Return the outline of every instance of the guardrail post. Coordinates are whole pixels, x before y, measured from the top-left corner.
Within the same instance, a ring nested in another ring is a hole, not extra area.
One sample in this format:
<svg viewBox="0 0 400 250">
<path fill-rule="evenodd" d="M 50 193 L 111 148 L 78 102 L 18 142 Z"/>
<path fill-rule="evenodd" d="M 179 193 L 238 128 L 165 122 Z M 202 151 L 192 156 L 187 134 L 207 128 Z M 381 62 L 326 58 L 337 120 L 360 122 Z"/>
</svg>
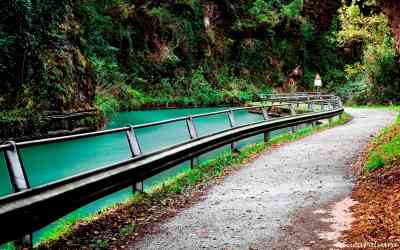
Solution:
<svg viewBox="0 0 400 250">
<path fill-rule="evenodd" d="M 269 120 L 269 117 L 268 112 L 266 108 L 267 107 L 262 107 L 262 112 L 264 120 Z"/>
<path fill-rule="evenodd" d="M 289 104 L 290 111 L 291 115 L 296 115 L 296 111 L 293 104 Z"/>
<path fill-rule="evenodd" d="M 337 103 L 338 107 L 338 108 L 342 108 L 343 106 L 342 100 L 338 97 L 337 99 L 339 100 L 337 100 L 338 104 Z M 342 113 L 339 114 L 339 119 L 342 119 Z"/>
<path fill-rule="evenodd" d="M 331 97 L 327 103 L 328 107 L 328 111 L 329 110 L 331 111 L 334 110 L 335 106 L 335 102 L 334 102 Z M 333 119 L 331 116 L 328 120 L 329 127 L 331 127 L 333 123 Z"/>
<path fill-rule="evenodd" d="M 262 112 L 264 120 L 267 121 L 270 119 L 268 113 L 267 108 L 265 107 L 260 108 L 262 109 Z M 264 133 L 264 142 L 267 143 L 270 139 L 270 133 L 271 132 L 267 131 L 265 132 Z"/>
<path fill-rule="evenodd" d="M 308 110 L 310 112 L 315 112 L 315 104 L 313 100 L 312 99 L 309 103 Z M 316 126 L 316 122 L 311 122 L 311 126 L 314 127 Z M 309 100 L 310 100 L 310 99 L 308 96 Z"/>
<path fill-rule="evenodd" d="M 9 144 L 11 144 L 11 148 L 5 150 L 5 155 L 6 163 L 11 183 L 14 192 L 19 192 L 30 188 L 27 176 L 18 150 L 15 142 L 10 140 Z M 32 234 L 29 234 L 15 241 L 14 242 L 16 249 L 32 248 Z"/>
<path fill-rule="evenodd" d="M 296 115 L 296 111 L 293 104 L 289 104 L 290 114 L 293 115 L 291 116 Z M 291 129 L 291 133 L 295 133 L 297 130 L 297 126 L 293 126 Z"/>
<path fill-rule="evenodd" d="M 234 118 L 234 114 L 232 110 L 230 110 L 227 112 L 228 116 L 231 129 L 232 128 L 236 127 L 236 123 Z M 235 152 L 239 152 L 238 147 L 237 149 L 237 144 L 238 143 L 235 142 L 231 143 L 231 149 L 233 153 Z"/>
<path fill-rule="evenodd" d="M 308 96 L 307 99 L 307 108 L 308 112 L 313 112 L 312 101 L 311 103 L 310 96 Z"/>
<path fill-rule="evenodd" d="M 132 125 L 129 125 L 129 129 L 126 132 L 127 137 L 129 146 L 132 156 L 132 157 L 136 157 L 142 154 L 142 153 L 136 134 Z M 133 192 L 140 192 L 140 193 L 144 192 L 144 186 L 143 181 L 141 181 L 136 183 L 135 183 L 133 187 Z"/>
<path fill-rule="evenodd" d="M 186 122 L 190 138 L 190 139 L 194 139 L 198 137 L 198 134 L 195 126 L 193 120 L 192 116 L 188 116 L 190 117 L 187 117 Z M 194 166 L 198 165 L 198 158 L 192 158 L 190 163 L 190 167 L 193 168 L 194 168 Z"/>
</svg>

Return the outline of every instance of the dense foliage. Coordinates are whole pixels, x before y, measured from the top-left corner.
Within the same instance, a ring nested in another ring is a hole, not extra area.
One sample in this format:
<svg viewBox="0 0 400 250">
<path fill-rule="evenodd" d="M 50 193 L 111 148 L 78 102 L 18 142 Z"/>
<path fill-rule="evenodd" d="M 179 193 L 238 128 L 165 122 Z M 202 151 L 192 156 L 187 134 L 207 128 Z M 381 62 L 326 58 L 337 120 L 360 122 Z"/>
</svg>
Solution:
<svg viewBox="0 0 400 250">
<path fill-rule="evenodd" d="M 370 1 L 360 5 L 355 2 L 348 6 L 343 6 L 340 11 L 340 19 L 342 24 L 342 28 L 338 34 L 338 41 L 348 54 L 349 57 L 357 58 L 357 60 L 345 66 L 345 71 L 347 83 L 338 90 L 347 100 L 358 103 L 367 103 L 372 102 L 376 103 L 399 102 L 400 98 L 398 94 L 400 90 L 400 69 L 398 63 L 398 58 L 395 48 L 395 42 L 389 28 L 387 17 L 382 12 L 376 3 Z"/>
<path fill-rule="evenodd" d="M 6 114 L 42 113 L 46 111 L 74 111 L 85 110 L 95 107 L 106 117 L 118 110 L 129 110 L 137 108 L 159 106 L 193 106 L 243 103 L 252 99 L 257 92 L 274 90 L 279 91 L 293 90 L 293 86 L 288 85 L 291 72 L 299 65 L 303 74 L 296 81 L 298 90 L 311 90 L 314 77 L 317 72 L 321 74 L 327 90 L 340 92 L 346 99 L 363 102 L 376 101 L 398 101 L 397 93 L 399 88 L 397 57 L 386 18 L 375 1 L 343 1 L 339 13 L 340 1 L 326 0 L 315 2 L 308 0 L 241 0 L 237 1 L 173 0 L 150 1 L 132 0 L 120 0 L 100 1 L 93 0 L 55 1 L 8 0 L 0 2 L 0 103 L 3 120 L 10 120 Z"/>
</svg>

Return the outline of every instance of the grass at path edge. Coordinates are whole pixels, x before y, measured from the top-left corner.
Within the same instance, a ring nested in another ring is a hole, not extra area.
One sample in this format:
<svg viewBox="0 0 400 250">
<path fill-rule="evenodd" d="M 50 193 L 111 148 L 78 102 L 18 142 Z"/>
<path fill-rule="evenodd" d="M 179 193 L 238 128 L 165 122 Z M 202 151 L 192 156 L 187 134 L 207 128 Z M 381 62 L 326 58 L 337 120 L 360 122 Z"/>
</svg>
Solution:
<svg viewBox="0 0 400 250">
<path fill-rule="evenodd" d="M 367 175 L 371 172 L 380 168 L 388 167 L 392 166 L 395 162 L 400 160 L 400 114 L 398 114 L 395 122 L 387 127 L 381 130 L 378 136 L 373 139 L 370 144 L 368 150 L 365 162 L 363 165 L 363 172 Z M 400 105 L 352 105 L 348 107 L 353 108 L 359 108 L 382 109 L 396 112 L 400 112 Z"/>
</svg>

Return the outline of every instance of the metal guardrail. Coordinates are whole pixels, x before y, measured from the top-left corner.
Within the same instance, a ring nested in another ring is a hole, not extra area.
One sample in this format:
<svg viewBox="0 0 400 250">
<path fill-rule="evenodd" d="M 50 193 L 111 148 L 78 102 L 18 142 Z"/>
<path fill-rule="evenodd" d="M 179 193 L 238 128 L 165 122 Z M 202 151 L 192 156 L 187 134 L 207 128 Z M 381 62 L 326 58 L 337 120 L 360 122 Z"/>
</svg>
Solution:
<svg viewBox="0 0 400 250">
<path fill-rule="evenodd" d="M 297 93 L 280 93 L 266 94 L 262 93 L 257 95 L 260 100 L 267 101 L 276 102 L 290 100 L 288 101 L 293 101 L 306 100 L 310 98 L 316 99 L 319 100 L 324 100 L 331 99 L 332 95 L 320 93 L 321 92 L 301 92 Z"/>
<path fill-rule="evenodd" d="M 7 167 L 14 193 L 0 198 L 0 221 L 2 225 L 16 225 L 0 231 L 0 244 L 24 237 L 69 213 L 91 202 L 130 186 L 139 191 L 143 191 L 143 181 L 180 163 L 189 160 L 195 165 L 197 156 L 231 143 L 232 150 L 237 150 L 236 141 L 264 133 L 264 139 L 268 140 L 270 132 L 278 129 L 291 127 L 306 123 L 312 123 L 319 120 L 331 118 L 342 113 L 343 109 L 340 99 L 332 94 L 321 99 L 321 95 L 303 94 L 290 97 L 289 103 L 264 105 L 253 107 L 238 108 L 178 118 L 156 122 L 102 131 L 47 139 L 22 142 L 10 142 L 4 145 L 0 145 L 0 151 L 3 151 L 6 159 Z M 18 149 L 31 146 L 67 141 L 110 134 L 125 131 L 132 156 L 133 158 L 83 173 L 37 187 L 31 188 Z M 186 120 L 187 130 L 190 137 L 188 141 L 143 155 L 135 131 L 139 129 L 177 122 Z M 221 114 L 226 114 L 229 120 L 230 128 L 210 135 L 199 137 L 194 119 Z M 263 121 L 237 126 L 234 115 L 234 111 L 250 110 L 259 109 L 264 117 Z M 287 107 L 290 112 L 289 117 L 277 118 L 269 118 L 268 109 L 278 108 Z M 296 114 L 296 105 L 301 103 L 307 105 L 308 114 Z M 320 110 L 316 111 L 314 106 L 319 106 Z M 299 96 L 307 98 L 299 101 Z M 24 238 L 29 242 L 29 236 Z"/>
</svg>

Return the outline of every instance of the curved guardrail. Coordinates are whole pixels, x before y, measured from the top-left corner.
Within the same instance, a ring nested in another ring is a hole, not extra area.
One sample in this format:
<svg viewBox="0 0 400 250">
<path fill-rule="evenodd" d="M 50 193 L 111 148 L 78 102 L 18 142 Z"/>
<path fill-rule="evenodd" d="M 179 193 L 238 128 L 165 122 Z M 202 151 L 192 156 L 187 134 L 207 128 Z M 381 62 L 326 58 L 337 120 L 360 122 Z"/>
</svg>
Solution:
<svg viewBox="0 0 400 250">
<path fill-rule="evenodd" d="M 40 140 L 21 142 L 10 142 L 0 146 L 0 151 L 4 151 L 11 183 L 15 193 L 0 198 L 0 222 L 4 225 L 15 225 L 0 232 L 0 244 L 17 239 L 36 231 L 67 214 L 91 202 L 133 185 L 136 190 L 143 190 L 142 181 L 188 160 L 192 160 L 193 165 L 197 156 L 228 144 L 232 144 L 232 150 L 237 150 L 235 142 L 252 136 L 264 133 L 267 141 L 269 132 L 283 128 L 291 127 L 305 123 L 312 123 L 319 120 L 331 118 L 342 113 L 343 109 L 340 99 L 332 95 L 325 95 L 301 93 L 296 95 L 288 96 L 268 96 L 266 100 L 273 103 L 258 106 L 233 109 L 184 117 L 163 121 L 96 132 Z M 19 154 L 19 149 L 26 147 L 104 135 L 119 132 L 125 132 L 132 155 L 131 159 L 86 172 L 37 187 L 31 188 Z M 191 139 L 185 142 L 143 155 L 134 130 L 170 123 L 179 121 L 186 121 L 188 133 Z M 227 114 L 231 128 L 210 135 L 199 137 L 196 128 L 195 118 L 211 116 L 220 114 Z M 257 109 L 264 117 L 264 121 L 239 126 L 235 126 L 234 111 Z M 285 107 L 290 111 L 288 116 L 277 118 L 270 118 L 268 111 L 274 109 Z M 302 103 L 307 112 L 300 114 L 296 114 Z"/>
</svg>

